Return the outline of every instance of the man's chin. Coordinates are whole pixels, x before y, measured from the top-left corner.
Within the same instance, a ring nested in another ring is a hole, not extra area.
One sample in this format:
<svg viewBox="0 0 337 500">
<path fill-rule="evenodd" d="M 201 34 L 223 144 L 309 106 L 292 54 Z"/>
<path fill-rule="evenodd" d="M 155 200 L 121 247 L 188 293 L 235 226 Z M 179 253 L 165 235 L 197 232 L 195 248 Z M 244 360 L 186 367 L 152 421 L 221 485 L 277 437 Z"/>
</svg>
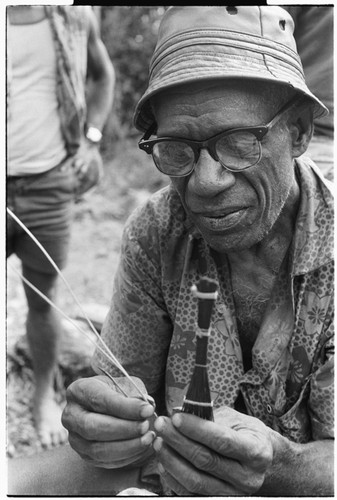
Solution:
<svg viewBox="0 0 337 500">
<path fill-rule="evenodd" d="M 234 252 L 240 252 L 249 249 L 262 242 L 270 230 L 269 228 L 261 228 L 259 233 L 252 233 L 248 226 L 240 231 L 233 233 L 227 232 L 229 234 L 217 235 L 206 233 L 199 228 L 199 230 L 209 247 L 221 254 L 224 254 Z"/>
</svg>

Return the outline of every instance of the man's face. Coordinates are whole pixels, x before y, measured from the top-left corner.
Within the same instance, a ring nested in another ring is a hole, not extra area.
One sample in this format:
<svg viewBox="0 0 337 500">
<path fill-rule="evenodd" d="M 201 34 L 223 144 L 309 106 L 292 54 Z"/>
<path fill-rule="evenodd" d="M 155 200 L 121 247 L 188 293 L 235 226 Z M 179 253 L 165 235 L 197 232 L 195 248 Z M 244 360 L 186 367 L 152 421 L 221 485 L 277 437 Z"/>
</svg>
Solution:
<svg viewBox="0 0 337 500">
<path fill-rule="evenodd" d="M 295 182 L 290 134 L 283 121 L 275 125 L 262 140 L 262 158 L 257 164 L 247 170 L 233 173 L 227 170 L 211 157 L 208 151 L 203 149 L 191 175 L 183 178 L 171 178 L 172 183 L 179 194 L 186 211 L 210 246 L 221 253 L 249 248 L 262 240 L 269 232 L 278 218 L 291 189 Z M 234 127 L 257 126 L 268 122 L 276 113 L 283 103 L 272 108 L 263 101 L 263 91 L 251 90 L 247 84 L 233 85 L 226 84 L 206 85 L 208 84 L 183 86 L 157 97 L 154 106 L 158 127 L 157 135 L 177 137 L 195 140 L 205 140 L 221 132 Z"/>
</svg>

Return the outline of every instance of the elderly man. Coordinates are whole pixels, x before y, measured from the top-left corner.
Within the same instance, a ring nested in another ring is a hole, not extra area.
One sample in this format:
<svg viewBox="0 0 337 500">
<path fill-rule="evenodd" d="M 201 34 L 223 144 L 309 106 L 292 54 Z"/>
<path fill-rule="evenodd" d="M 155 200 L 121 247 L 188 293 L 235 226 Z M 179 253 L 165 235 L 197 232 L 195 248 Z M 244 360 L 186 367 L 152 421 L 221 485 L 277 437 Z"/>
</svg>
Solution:
<svg viewBox="0 0 337 500">
<path fill-rule="evenodd" d="M 100 376 L 77 381 L 70 386 L 63 422 L 69 433 L 70 444 L 88 463 L 109 470 L 143 465 L 143 472 L 154 462 L 166 491 L 181 495 L 332 495 L 333 489 L 332 297 L 333 273 L 332 195 L 326 182 L 310 159 L 297 160 L 307 149 L 313 130 L 313 117 L 325 115 L 327 109 L 307 88 L 293 38 L 293 20 L 279 7 L 240 7 L 171 7 L 162 19 L 157 46 L 152 60 L 149 87 L 136 108 L 135 125 L 145 132 L 139 147 L 152 155 L 156 166 L 171 178 L 171 185 L 156 194 L 130 218 L 126 226 L 111 308 L 104 326 L 103 337 L 130 374 L 140 378 L 155 400 L 158 416 L 152 425 L 154 407 L 137 397 L 128 397 L 113 390 L 109 378 Z M 214 423 L 173 409 L 182 405 L 193 369 L 196 308 L 189 288 L 204 274 L 217 280 L 220 292 L 213 312 L 209 346 L 209 379 L 214 408 Z M 102 368 L 118 374 L 98 351 L 93 363 L 99 373 Z"/>
</svg>

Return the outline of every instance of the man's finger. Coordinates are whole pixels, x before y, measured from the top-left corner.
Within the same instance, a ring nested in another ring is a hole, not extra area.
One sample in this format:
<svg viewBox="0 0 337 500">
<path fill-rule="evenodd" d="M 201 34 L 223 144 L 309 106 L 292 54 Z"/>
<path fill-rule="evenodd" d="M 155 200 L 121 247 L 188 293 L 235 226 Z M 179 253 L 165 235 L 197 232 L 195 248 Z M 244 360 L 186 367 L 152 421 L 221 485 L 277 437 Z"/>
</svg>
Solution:
<svg viewBox="0 0 337 500">
<path fill-rule="evenodd" d="M 69 403 L 73 402 L 92 412 L 105 414 L 128 420 L 143 420 L 152 416 L 154 412 L 154 407 L 142 400 L 132 397 L 126 397 L 113 391 L 110 387 L 99 379 L 95 378 L 89 378 L 87 379 L 80 379 L 72 383 L 67 390 L 67 399 Z M 67 407 L 69 411 L 73 411 L 68 403 Z"/>
<path fill-rule="evenodd" d="M 151 447 L 154 437 L 154 432 L 149 432 L 140 438 L 113 442 L 88 442 L 80 436 L 74 433 L 69 436 L 69 442 L 73 449 L 83 458 L 87 461 L 89 461 L 98 466 L 109 468 L 116 468 L 124 466 L 130 463 L 134 463 L 141 458 L 153 454 L 152 445 Z"/>
<path fill-rule="evenodd" d="M 72 165 L 76 173 L 79 173 L 86 164 L 82 158 L 78 157 L 76 157 L 73 162 Z"/>
<path fill-rule="evenodd" d="M 62 416 L 62 422 L 69 432 L 75 433 L 81 436 L 88 441 L 115 441 L 123 439 L 133 439 L 146 433 L 149 429 L 150 424 L 148 420 L 129 420 L 117 418 L 113 416 L 100 413 L 89 412 L 79 405 L 75 404 L 65 409 Z"/>
<path fill-rule="evenodd" d="M 210 475 L 204 470 L 200 470 L 169 446 L 158 437 L 154 442 L 153 448 L 158 453 L 158 459 L 162 467 L 161 474 L 173 490 L 178 494 L 184 494 L 182 488 L 190 493 L 198 495 L 235 495 L 244 493 L 238 486 L 230 484 L 226 481 L 226 477 L 220 478 Z M 189 442 L 189 449 L 195 445 Z"/>
<path fill-rule="evenodd" d="M 207 421 L 194 416 L 182 413 L 177 413 L 172 418 L 172 423 L 182 434 L 199 443 L 201 443 L 225 457 L 244 462 L 252 462 L 260 458 L 265 458 L 267 461 L 269 456 L 272 452 L 270 442 L 267 438 L 267 435 L 252 424 L 252 428 L 240 426 L 239 430 L 234 430 L 223 422 L 219 423 Z"/>
<path fill-rule="evenodd" d="M 254 470 L 251 466 L 229 457 L 221 455 L 209 446 L 204 445 L 185 436 L 175 429 L 170 419 L 161 417 L 155 422 L 155 428 L 157 432 L 163 438 L 157 438 L 154 443 L 154 449 L 157 451 L 160 461 L 165 454 L 167 446 L 179 456 L 185 458 L 188 463 L 193 465 L 198 471 L 202 471 L 209 475 L 219 479 L 227 483 L 226 492 L 231 488 L 238 488 L 242 492 L 247 493 L 258 490 L 264 477 L 264 467 L 259 471 Z"/>
</svg>

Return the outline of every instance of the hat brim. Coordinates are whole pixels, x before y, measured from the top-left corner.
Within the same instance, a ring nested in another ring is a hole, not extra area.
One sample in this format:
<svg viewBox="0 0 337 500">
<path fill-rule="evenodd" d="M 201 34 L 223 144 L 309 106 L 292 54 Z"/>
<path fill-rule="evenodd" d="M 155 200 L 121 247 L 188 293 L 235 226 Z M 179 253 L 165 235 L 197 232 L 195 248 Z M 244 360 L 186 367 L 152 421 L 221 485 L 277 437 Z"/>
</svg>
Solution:
<svg viewBox="0 0 337 500">
<path fill-rule="evenodd" d="M 163 92 L 174 87 L 202 81 L 218 81 L 232 79 L 256 80 L 267 83 L 271 82 L 287 86 L 307 96 L 312 101 L 314 117 L 318 118 L 327 115 L 329 111 L 326 107 L 309 89 L 306 85 L 303 77 L 302 68 L 274 56 L 254 53 L 247 51 L 242 56 L 242 50 L 240 55 L 235 51 L 224 50 L 223 47 L 216 51 L 208 52 L 205 48 L 195 46 L 192 59 L 190 51 L 178 51 L 173 58 L 165 60 L 155 68 L 155 75 L 152 79 L 147 90 L 137 105 L 134 116 L 134 125 L 141 131 L 147 130 L 155 121 L 152 111 L 150 100 L 153 96 Z"/>
</svg>

